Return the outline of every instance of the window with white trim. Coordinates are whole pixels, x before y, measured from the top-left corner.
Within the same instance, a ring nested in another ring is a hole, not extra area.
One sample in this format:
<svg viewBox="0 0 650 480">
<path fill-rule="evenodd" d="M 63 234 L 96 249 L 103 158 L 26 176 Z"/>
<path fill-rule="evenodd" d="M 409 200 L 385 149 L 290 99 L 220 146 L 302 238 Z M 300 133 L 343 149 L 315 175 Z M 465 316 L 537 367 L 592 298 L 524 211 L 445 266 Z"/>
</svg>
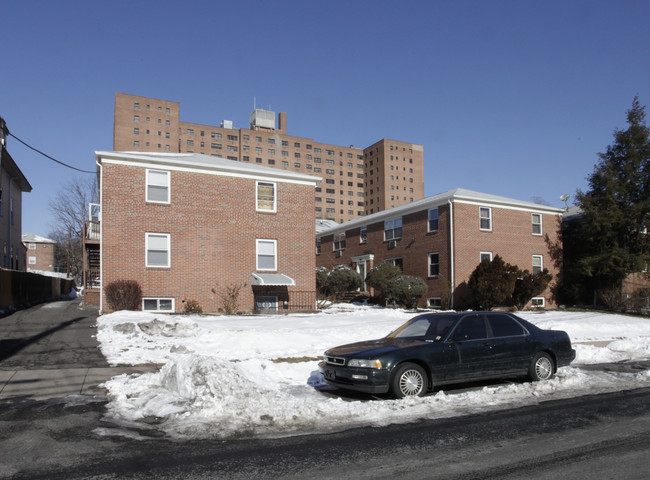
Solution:
<svg viewBox="0 0 650 480">
<path fill-rule="evenodd" d="M 441 298 L 439 297 L 432 297 L 427 299 L 427 304 L 429 308 L 436 309 L 441 309 L 442 307 Z"/>
<path fill-rule="evenodd" d="M 434 252 L 436 253 L 431 253 L 428 255 L 429 261 L 429 277 L 437 277 L 439 274 L 439 261 L 440 261 L 438 252 Z"/>
<path fill-rule="evenodd" d="M 397 218 L 384 221 L 384 232 L 385 240 L 393 240 L 398 239 L 402 237 L 402 217 Z"/>
<path fill-rule="evenodd" d="M 29 249 L 32 250 L 36 250 L 36 248 L 37 248 L 35 243 L 29 243 Z"/>
<path fill-rule="evenodd" d="M 174 307 L 175 303 L 173 298 L 158 298 L 148 297 L 142 299 L 142 311 L 168 312 L 175 312 Z"/>
<path fill-rule="evenodd" d="M 29 264 L 32 265 L 36 264 L 36 257 L 34 256 L 29 256 L 28 261 L 29 259 Z"/>
<path fill-rule="evenodd" d="M 272 212 L 276 212 L 277 203 L 276 202 L 276 184 L 272 182 L 266 182 L 256 181 L 256 211 Z"/>
<path fill-rule="evenodd" d="M 541 255 L 533 255 L 532 258 L 532 266 L 533 274 L 540 273 L 543 271 L 543 256 Z"/>
<path fill-rule="evenodd" d="M 333 234 L 333 249 L 334 251 L 341 250 L 345 249 L 346 245 L 346 237 L 345 233 L 341 233 L 337 234 Z"/>
<path fill-rule="evenodd" d="M 394 258 L 389 258 L 385 260 L 386 262 L 398 267 L 403 273 L 403 258 L 401 257 L 398 257 Z"/>
<path fill-rule="evenodd" d="M 261 311 L 278 311 L 278 296 L 256 296 L 255 298 L 256 310 Z"/>
<path fill-rule="evenodd" d="M 256 270 L 265 270 L 272 271 L 277 270 L 277 241 L 268 239 L 256 239 Z"/>
<path fill-rule="evenodd" d="M 316 255 L 321 254 L 321 247 L 322 241 L 320 237 L 319 237 L 317 238 L 316 239 Z"/>
<path fill-rule="evenodd" d="M 428 215 L 428 230 L 429 232 L 433 232 L 438 230 L 439 222 L 438 223 L 439 217 L 438 207 L 433 209 L 430 209 Z"/>
<path fill-rule="evenodd" d="M 480 252 L 480 257 L 479 262 L 481 262 L 484 260 L 492 261 L 492 252 Z"/>
<path fill-rule="evenodd" d="M 146 201 L 156 203 L 170 203 L 170 171 L 146 169 Z"/>
<path fill-rule="evenodd" d="M 538 213 L 533 213 L 532 216 L 532 234 L 535 235 L 542 235 L 542 215 Z"/>
<path fill-rule="evenodd" d="M 367 243 L 367 226 L 364 226 L 360 228 L 360 243 Z"/>
<path fill-rule="evenodd" d="M 153 267 L 170 268 L 170 235 L 162 233 L 146 233 L 146 267 Z"/>
<path fill-rule="evenodd" d="M 480 230 L 485 230 L 487 231 L 492 230 L 492 225 L 491 208 L 487 207 L 480 207 Z"/>
<path fill-rule="evenodd" d="M 545 298 L 543 297 L 535 297 L 531 299 L 531 306 L 534 308 L 544 308 L 545 306 Z"/>
</svg>

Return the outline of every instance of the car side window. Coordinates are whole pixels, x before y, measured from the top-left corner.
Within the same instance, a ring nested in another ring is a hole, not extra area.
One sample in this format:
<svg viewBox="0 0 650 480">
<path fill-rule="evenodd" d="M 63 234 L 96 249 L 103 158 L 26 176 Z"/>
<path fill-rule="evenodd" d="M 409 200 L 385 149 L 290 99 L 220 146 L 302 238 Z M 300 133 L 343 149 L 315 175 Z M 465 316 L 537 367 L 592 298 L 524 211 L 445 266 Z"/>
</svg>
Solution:
<svg viewBox="0 0 650 480">
<path fill-rule="evenodd" d="M 494 337 L 520 336 L 525 334 L 526 332 L 522 326 L 512 318 L 506 315 L 489 315 L 488 318 L 492 332 Z"/>
<path fill-rule="evenodd" d="M 454 332 L 452 338 L 457 341 L 466 340 L 473 340 L 485 338 L 487 337 L 487 332 L 484 320 L 482 316 L 472 315 L 463 318 Z"/>
</svg>

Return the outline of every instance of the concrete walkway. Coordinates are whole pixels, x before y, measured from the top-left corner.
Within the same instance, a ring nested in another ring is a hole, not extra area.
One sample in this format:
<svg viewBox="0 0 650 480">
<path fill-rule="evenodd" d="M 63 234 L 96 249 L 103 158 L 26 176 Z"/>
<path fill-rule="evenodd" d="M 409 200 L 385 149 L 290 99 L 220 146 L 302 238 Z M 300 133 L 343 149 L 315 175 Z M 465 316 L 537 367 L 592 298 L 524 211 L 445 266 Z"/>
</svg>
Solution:
<svg viewBox="0 0 650 480">
<path fill-rule="evenodd" d="M 104 400 L 106 392 L 100 385 L 114 376 L 124 373 L 143 373 L 157 370 L 156 366 L 125 366 L 111 367 L 100 352 L 96 336 L 97 307 L 84 306 L 80 299 L 67 301 L 58 301 L 39 305 L 0 319 L 0 402 L 33 400 L 37 401 L 74 396 L 84 396 Z"/>
</svg>

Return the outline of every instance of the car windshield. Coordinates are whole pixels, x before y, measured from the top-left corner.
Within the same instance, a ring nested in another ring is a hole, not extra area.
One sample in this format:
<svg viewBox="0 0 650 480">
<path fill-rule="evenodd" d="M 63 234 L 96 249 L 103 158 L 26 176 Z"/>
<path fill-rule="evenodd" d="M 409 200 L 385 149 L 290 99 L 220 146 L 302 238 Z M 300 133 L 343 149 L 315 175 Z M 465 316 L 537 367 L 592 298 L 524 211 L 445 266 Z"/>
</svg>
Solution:
<svg viewBox="0 0 650 480">
<path fill-rule="evenodd" d="M 434 315 L 425 317 L 417 317 L 409 321 L 387 336 L 387 338 L 418 338 L 430 340 L 439 341 L 447 334 L 456 320 L 455 317 L 443 315 Z"/>
</svg>

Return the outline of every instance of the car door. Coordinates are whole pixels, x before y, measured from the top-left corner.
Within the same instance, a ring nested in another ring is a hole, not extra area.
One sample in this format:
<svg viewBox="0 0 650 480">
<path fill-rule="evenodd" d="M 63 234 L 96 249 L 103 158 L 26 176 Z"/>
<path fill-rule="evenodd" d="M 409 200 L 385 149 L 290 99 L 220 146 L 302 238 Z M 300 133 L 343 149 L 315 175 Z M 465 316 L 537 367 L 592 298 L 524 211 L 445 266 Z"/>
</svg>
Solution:
<svg viewBox="0 0 650 480">
<path fill-rule="evenodd" d="M 535 352 L 535 346 L 529 340 L 529 335 L 525 328 L 510 315 L 498 313 L 490 313 L 486 315 L 488 321 L 491 346 L 495 371 L 500 374 L 518 374 L 527 371 L 532 357 Z"/>
<path fill-rule="evenodd" d="M 489 342 L 485 317 L 481 314 L 468 314 L 462 318 L 450 336 L 448 343 L 454 347 L 457 353 L 458 359 L 457 369 L 453 376 L 455 380 L 462 379 L 479 378 L 491 375 L 494 368 L 494 361 L 492 349 L 492 344 Z"/>
</svg>

